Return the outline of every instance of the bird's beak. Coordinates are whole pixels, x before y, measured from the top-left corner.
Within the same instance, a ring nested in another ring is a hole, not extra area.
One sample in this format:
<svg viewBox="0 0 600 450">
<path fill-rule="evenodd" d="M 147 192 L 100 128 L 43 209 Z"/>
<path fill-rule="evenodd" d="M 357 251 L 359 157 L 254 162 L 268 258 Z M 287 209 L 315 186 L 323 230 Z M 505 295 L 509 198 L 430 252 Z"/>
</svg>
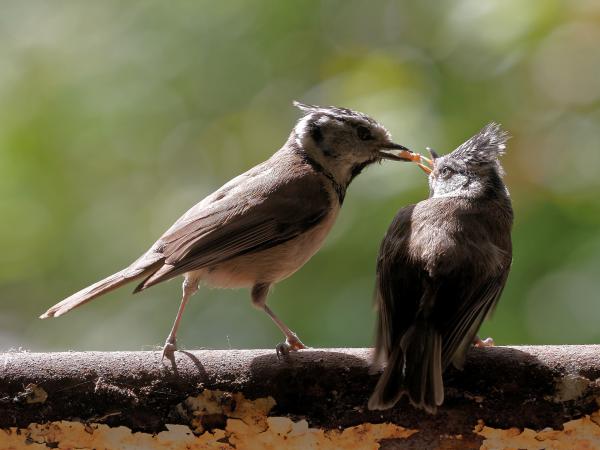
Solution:
<svg viewBox="0 0 600 450">
<path fill-rule="evenodd" d="M 435 160 L 440 156 L 432 149 L 426 146 L 426 148 L 430 155 L 431 159 L 418 154 L 419 159 L 416 164 L 428 175 L 432 172 L 435 165 Z M 423 164 L 424 161 L 427 165 Z"/>
<path fill-rule="evenodd" d="M 393 160 L 398 161 L 420 161 L 420 155 L 416 154 L 409 150 L 405 147 L 399 144 L 389 143 L 379 150 L 378 155 L 383 159 Z M 391 151 L 396 150 L 398 151 Z"/>
</svg>

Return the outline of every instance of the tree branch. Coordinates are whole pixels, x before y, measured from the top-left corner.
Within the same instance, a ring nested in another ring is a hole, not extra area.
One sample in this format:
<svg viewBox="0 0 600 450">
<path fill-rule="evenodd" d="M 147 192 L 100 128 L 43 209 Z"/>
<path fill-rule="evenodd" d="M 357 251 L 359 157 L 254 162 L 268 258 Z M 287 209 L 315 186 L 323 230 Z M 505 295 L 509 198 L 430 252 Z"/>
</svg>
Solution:
<svg viewBox="0 0 600 450">
<path fill-rule="evenodd" d="M 222 444 L 233 445 L 230 424 L 234 424 L 244 399 L 275 399 L 262 410 L 270 425 L 278 417 L 296 426 L 305 418 L 310 429 L 333 430 L 389 422 L 407 430 L 417 430 L 400 438 L 384 434 L 376 440 L 385 448 L 435 448 L 444 444 L 448 448 L 477 448 L 488 438 L 485 431 L 511 428 L 541 430 L 548 428 L 560 431 L 565 423 L 597 412 L 600 404 L 600 346 L 541 346 L 537 347 L 513 347 L 475 348 L 470 352 L 464 371 L 448 370 L 445 375 L 446 401 L 435 416 L 413 409 L 404 398 L 394 409 L 387 411 L 368 411 L 366 403 L 379 374 L 369 375 L 370 349 L 325 349 L 301 351 L 279 360 L 273 350 L 210 350 L 177 352 L 175 363 L 161 360 L 160 352 L 122 352 L 40 353 L 12 352 L 0 354 L 0 429 L 18 428 L 31 430 L 31 424 L 64 421 L 106 425 L 108 430 L 120 425 L 144 433 L 155 434 L 166 429 L 166 424 L 180 424 L 189 427 L 198 439 L 207 432 L 223 431 Z"/>
</svg>

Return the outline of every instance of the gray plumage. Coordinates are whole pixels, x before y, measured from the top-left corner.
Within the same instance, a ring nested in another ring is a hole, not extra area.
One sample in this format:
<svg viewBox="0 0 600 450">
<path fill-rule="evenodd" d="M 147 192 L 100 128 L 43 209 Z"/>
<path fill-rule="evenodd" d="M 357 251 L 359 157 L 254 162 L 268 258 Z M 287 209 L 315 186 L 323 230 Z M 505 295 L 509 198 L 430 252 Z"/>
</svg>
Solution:
<svg viewBox="0 0 600 450">
<path fill-rule="evenodd" d="M 167 230 L 146 253 L 125 269 L 74 294 L 49 309 L 41 318 L 59 316 L 105 293 L 132 281 L 140 280 L 135 292 L 184 274 L 183 297 L 175 323 L 165 345 L 165 355 L 170 355 L 176 348 L 176 333 L 186 302 L 196 291 L 200 282 L 217 287 L 230 288 L 251 287 L 253 304 L 269 314 L 287 338 L 283 351 L 305 347 L 265 304 L 269 286 L 293 274 L 318 250 L 334 222 L 350 182 L 366 166 L 383 159 L 410 160 L 414 155 L 398 144 L 394 144 L 385 128 L 364 114 L 344 108 L 314 106 L 295 103 L 304 113 L 282 148 L 269 159 L 230 181 L 190 209 Z"/>
<path fill-rule="evenodd" d="M 391 224 L 381 245 L 377 263 L 376 300 L 378 312 L 376 363 L 388 362 L 369 402 L 369 409 L 384 409 L 392 407 L 405 393 L 413 405 L 433 413 L 443 401 L 444 393 L 442 374 L 450 364 L 462 369 L 468 351 L 484 319 L 493 311 L 507 280 L 512 258 L 511 232 L 513 215 L 509 194 L 501 178 L 502 170 L 498 158 L 505 150 L 507 135 L 498 125 L 491 123 L 447 156 L 435 158 L 430 176 L 430 198 L 400 210 Z"/>
</svg>

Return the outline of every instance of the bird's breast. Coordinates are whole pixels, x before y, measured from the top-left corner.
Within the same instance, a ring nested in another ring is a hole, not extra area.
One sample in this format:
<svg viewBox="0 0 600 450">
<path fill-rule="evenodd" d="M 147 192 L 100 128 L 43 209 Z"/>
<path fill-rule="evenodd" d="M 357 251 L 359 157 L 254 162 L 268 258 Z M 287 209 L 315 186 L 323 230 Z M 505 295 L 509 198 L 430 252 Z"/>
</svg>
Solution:
<svg viewBox="0 0 600 450">
<path fill-rule="evenodd" d="M 487 210 L 479 211 L 471 211 L 458 207 L 461 204 L 446 202 L 430 202 L 415 210 L 410 231 L 409 246 L 412 257 L 422 263 L 432 277 L 453 271 L 459 266 L 464 270 L 493 274 L 504 270 L 511 260 L 510 225 L 504 226 L 497 221 L 493 223 L 486 219 Z"/>
<path fill-rule="evenodd" d="M 336 220 L 340 205 L 335 204 L 330 211 L 321 221 L 311 228 L 298 236 L 283 243 L 267 249 L 242 255 L 214 266 L 199 270 L 202 279 L 210 286 L 224 288 L 233 288 L 250 287 L 259 282 L 275 283 L 288 277 L 300 268 L 319 250 Z"/>
</svg>

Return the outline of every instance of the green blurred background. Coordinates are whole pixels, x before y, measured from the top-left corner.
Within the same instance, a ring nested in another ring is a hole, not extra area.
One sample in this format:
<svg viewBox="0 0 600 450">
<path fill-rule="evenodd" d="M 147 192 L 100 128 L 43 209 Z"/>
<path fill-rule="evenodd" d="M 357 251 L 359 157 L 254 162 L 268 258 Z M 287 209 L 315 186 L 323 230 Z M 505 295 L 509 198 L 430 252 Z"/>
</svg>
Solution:
<svg viewBox="0 0 600 450">
<path fill-rule="evenodd" d="M 600 342 L 600 199 L 600 4 L 597 0 L 367 2 L 342 0 L 293 2 L 271 1 L 94 2 L 60 1 L 2 2 L 0 25 L 0 347 L 36 350 L 149 349 L 164 342 L 179 304 L 180 282 L 176 279 L 135 296 L 125 287 L 58 319 L 42 321 L 36 317 L 56 301 L 132 262 L 184 211 L 232 177 L 269 157 L 286 139 L 300 113 L 291 106 L 292 100 L 349 107 L 368 113 L 386 125 L 396 141 L 419 151 L 427 145 L 448 152 L 491 120 L 500 121 L 513 136 L 504 163 L 516 213 L 513 270 L 496 314 L 481 333 L 503 344 Z M 276 286 L 269 300 L 274 310 L 311 346 L 371 346 L 375 316 L 371 303 L 375 259 L 380 239 L 398 208 L 427 197 L 426 180 L 415 165 L 388 163 L 368 169 L 350 188 L 342 213 L 324 248 L 294 276 Z M 187 309 L 178 340 L 183 348 L 221 348 L 274 347 L 282 338 L 267 316 L 251 307 L 248 291 L 200 290 Z"/>
</svg>

